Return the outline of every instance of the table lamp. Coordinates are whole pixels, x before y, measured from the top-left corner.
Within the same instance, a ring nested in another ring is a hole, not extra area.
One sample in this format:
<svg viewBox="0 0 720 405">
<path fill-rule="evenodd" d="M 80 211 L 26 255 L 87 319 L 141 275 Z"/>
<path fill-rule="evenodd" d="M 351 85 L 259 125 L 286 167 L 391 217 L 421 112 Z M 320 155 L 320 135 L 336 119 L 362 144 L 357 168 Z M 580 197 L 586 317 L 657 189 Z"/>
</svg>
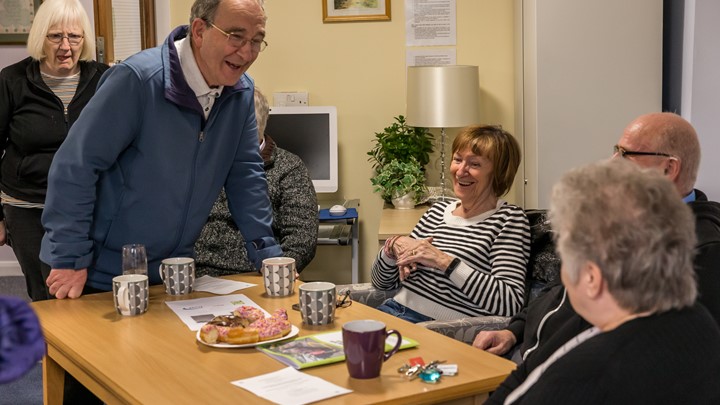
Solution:
<svg viewBox="0 0 720 405">
<path fill-rule="evenodd" d="M 414 66 L 408 67 L 407 76 L 407 88 L 406 121 L 407 125 L 415 127 L 441 128 L 441 148 L 440 152 L 441 170 L 440 174 L 441 200 L 445 200 L 445 152 L 446 128 L 461 127 L 479 123 L 479 90 L 478 67 L 465 65 L 449 65 L 445 66 Z"/>
</svg>

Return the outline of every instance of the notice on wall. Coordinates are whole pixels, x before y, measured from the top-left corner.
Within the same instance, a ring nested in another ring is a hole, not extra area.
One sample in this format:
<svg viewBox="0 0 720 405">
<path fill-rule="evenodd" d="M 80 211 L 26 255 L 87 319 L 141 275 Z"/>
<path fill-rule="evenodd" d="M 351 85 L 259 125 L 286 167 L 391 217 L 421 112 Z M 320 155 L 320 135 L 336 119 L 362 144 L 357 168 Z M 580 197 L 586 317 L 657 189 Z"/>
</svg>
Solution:
<svg viewBox="0 0 720 405">
<path fill-rule="evenodd" d="M 435 66 L 456 65 L 456 48 L 448 48 L 446 49 L 410 49 L 406 51 L 406 66 Z"/>
<path fill-rule="evenodd" d="M 456 45 L 456 0 L 405 0 L 406 30 L 406 46 L 452 46 Z"/>
</svg>

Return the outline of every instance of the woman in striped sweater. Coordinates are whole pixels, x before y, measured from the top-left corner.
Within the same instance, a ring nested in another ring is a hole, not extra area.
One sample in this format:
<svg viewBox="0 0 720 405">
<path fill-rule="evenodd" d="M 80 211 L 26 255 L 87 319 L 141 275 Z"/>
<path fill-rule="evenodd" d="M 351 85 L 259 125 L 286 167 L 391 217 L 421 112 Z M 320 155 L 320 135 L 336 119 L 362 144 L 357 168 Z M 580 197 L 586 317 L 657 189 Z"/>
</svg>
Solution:
<svg viewBox="0 0 720 405">
<path fill-rule="evenodd" d="M 377 288 L 385 290 L 400 288 L 396 295 L 377 308 L 414 323 L 432 320 L 445 320 L 486 315 L 512 316 L 522 307 L 524 300 L 524 280 L 530 248 L 530 237 L 528 220 L 522 209 L 499 198 L 509 191 L 521 159 L 520 149 L 516 140 L 507 132 L 496 126 L 471 126 L 462 130 L 455 139 L 452 146 L 453 158 L 450 169 L 454 192 L 460 201 L 442 201 L 435 204 L 425 213 L 409 236 L 395 236 L 388 239 L 378 255 L 372 269 L 372 283 Z"/>
</svg>

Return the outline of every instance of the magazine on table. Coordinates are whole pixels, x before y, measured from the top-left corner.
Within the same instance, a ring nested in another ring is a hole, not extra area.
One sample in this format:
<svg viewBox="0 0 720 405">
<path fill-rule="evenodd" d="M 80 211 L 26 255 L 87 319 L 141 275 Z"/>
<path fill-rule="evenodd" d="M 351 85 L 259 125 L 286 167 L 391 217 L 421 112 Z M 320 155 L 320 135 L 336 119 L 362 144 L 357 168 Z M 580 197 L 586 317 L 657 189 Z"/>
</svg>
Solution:
<svg viewBox="0 0 720 405">
<path fill-rule="evenodd" d="M 342 331 L 331 332 L 301 337 L 276 343 L 261 345 L 257 346 L 257 349 L 283 363 L 297 369 L 301 369 L 344 361 L 345 357 L 343 350 L 342 339 Z M 401 343 L 400 350 L 418 346 L 418 342 L 412 339 L 407 338 L 403 338 Z M 386 341 L 385 351 L 388 352 L 395 346 L 397 339 L 395 336 L 389 336 Z"/>
</svg>

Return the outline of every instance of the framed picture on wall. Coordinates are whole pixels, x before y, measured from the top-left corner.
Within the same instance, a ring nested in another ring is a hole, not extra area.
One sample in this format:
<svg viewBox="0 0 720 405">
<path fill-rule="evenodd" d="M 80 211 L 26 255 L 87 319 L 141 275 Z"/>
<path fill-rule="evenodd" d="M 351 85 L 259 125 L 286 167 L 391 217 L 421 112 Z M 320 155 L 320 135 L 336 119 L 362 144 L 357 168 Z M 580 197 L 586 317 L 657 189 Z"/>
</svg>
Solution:
<svg viewBox="0 0 720 405">
<path fill-rule="evenodd" d="M 323 10 L 323 22 L 339 22 L 362 21 L 387 21 L 391 20 L 391 0 L 322 0 Z"/>
<path fill-rule="evenodd" d="M 35 16 L 35 12 L 40 4 L 41 0 L 18 0 L 14 1 L 0 1 L 0 44 L 26 44 L 30 28 Z"/>
</svg>

